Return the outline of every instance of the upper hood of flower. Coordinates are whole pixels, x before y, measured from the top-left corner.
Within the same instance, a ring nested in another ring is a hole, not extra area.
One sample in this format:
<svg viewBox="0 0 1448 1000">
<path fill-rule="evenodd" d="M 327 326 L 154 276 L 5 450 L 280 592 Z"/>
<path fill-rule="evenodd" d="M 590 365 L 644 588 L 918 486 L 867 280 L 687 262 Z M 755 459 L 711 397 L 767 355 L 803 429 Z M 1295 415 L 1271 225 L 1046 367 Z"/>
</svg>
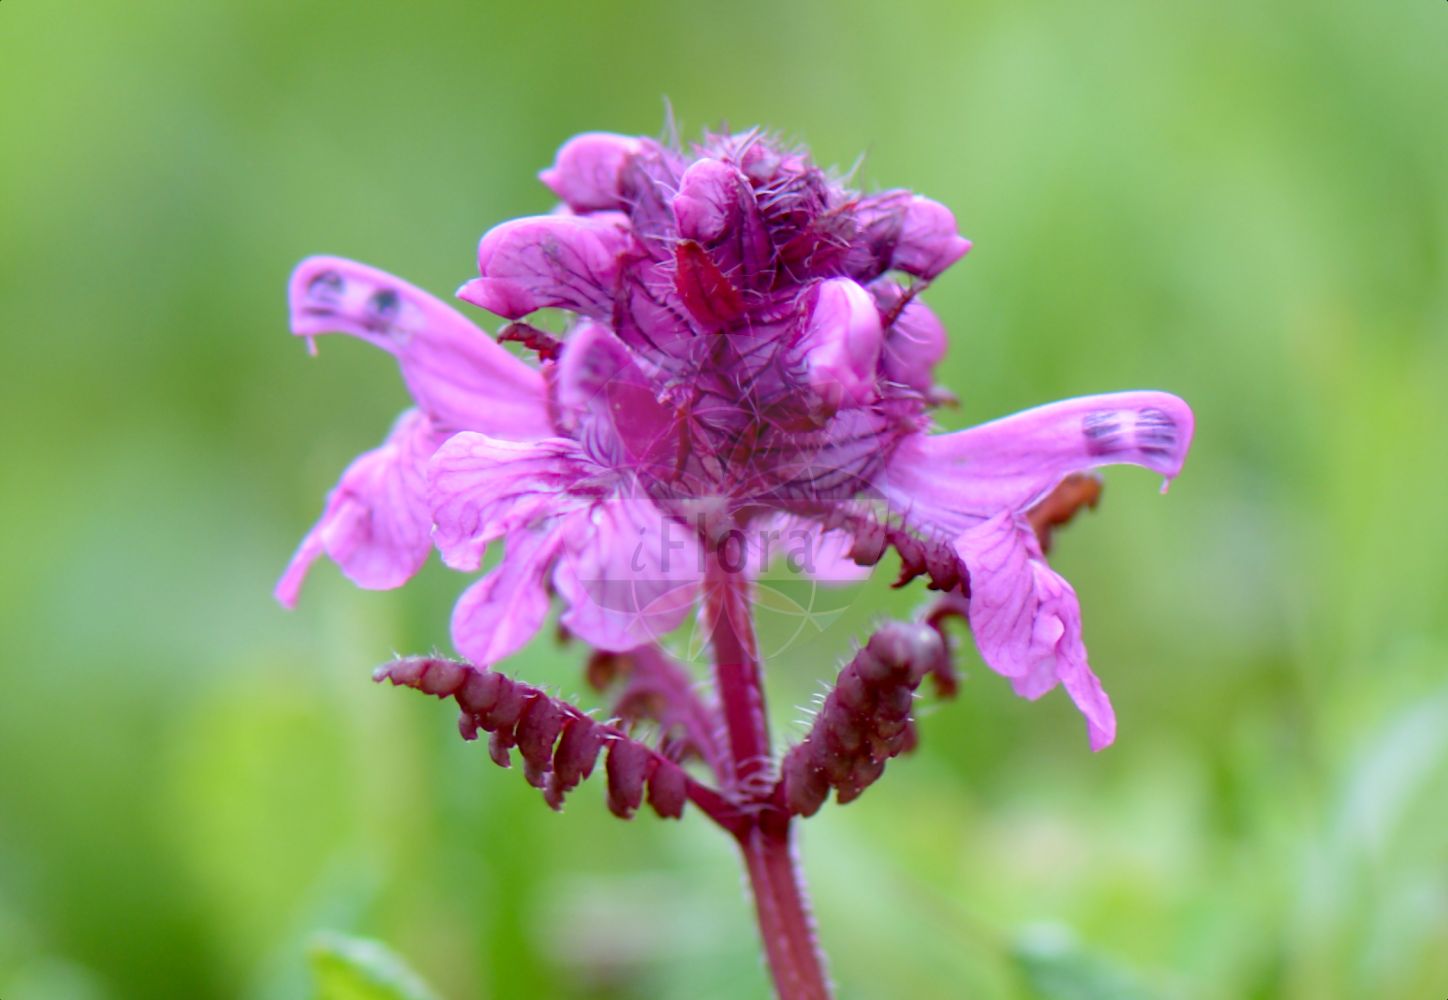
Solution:
<svg viewBox="0 0 1448 1000">
<path fill-rule="evenodd" d="M 917 297 L 922 287 L 970 249 L 945 206 L 901 190 L 866 196 L 848 189 L 797 152 L 755 132 L 710 137 L 686 153 L 644 138 L 590 132 L 567 142 L 541 178 L 564 202 L 554 214 L 510 221 L 486 233 L 478 248 L 479 275 L 458 293 L 464 299 L 514 321 L 543 308 L 564 309 L 584 318 L 563 346 L 559 373 L 586 370 L 593 397 L 609 397 L 605 407 L 560 401 L 562 416 L 586 437 L 591 420 L 604 420 L 627 441 L 646 438 L 627 447 L 646 488 L 657 500 L 716 494 L 738 507 L 850 497 L 866 486 L 898 438 L 919 428 L 933 381 L 931 370 L 944 353 L 943 329 Z M 598 365 L 605 362 L 623 385 L 608 388 Z M 564 377 L 557 391 L 573 394 L 578 382 Z M 599 329 L 611 332 L 609 348 L 601 348 Z"/>
</svg>

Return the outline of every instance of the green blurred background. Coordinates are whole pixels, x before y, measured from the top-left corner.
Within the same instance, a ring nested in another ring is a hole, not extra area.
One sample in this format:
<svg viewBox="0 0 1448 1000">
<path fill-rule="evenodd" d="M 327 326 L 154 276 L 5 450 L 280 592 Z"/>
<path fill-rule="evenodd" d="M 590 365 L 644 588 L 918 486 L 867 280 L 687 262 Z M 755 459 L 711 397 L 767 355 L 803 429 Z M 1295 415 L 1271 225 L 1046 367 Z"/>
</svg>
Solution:
<svg viewBox="0 0 1448 1000">
<path fill-rule="evenodd" d="M 1139 470 L 1111 471 L 1103 507 L 1059 538 L 1055 563 L 1080 591 L 1094 664 L 1118 703 L 1120 741 L 1096 756 L 1063 694 L 1029 705 L 974 660 L 959 700 L 923 706 L 922 749 L 855 805 L 828 808 L 803 829 L 820 930 L 844 998 L 1423 998 L 1448 994 L 1448 473 L 1441 433 L 1448 424 L 1448 10 L 1442 2 L 1009 3 L 788 3 L 579 5 L 7 0 L 0 7 L 0 323 L 4 426 L 0 534 L 0 998 L 309 997 L 307 950 L 320 930 L 383 940 L 447 997 L 762 997 L 766 982 L 730 844 L 700 817 L 619 824 L 586 786 L 561 817 L 455 733 L 453 711 L 429 699 L 371 685 L 367 671 L 394 651 L 446 650 L 448 610 L 464 581 L 433 564 L 403 592 L 359 593 L 322 565 L 290 615 L 270 601 L 270 586 L 346 461 L 379 440 L 406 398 L 389 358 L 356 342 L 329 339 L 314 362 L 287 333 L 283 283 L 295 260 L 313 251 L 352 255 L 446 295 L 470 274 L 476 238 L 493 223 L 551 205 L 534 176 L 565 137 L 587 128 L 659 134 L 667 94 L 688 137 L 713 124 L 773 126 L 857 175 L 864 187 L 910 186 L 950 205 L 977 248 L 929 293 L 953 333 L 944 379 L 964 401 L 941 421 L 955 427 L 1063 396 L 1132 387 L 1169 388 L 1196 407 L 1199 433 L 1186 473 L 1165 499 Z M 825 633 L 776 657 L 770 682 L 780 733 L 874 615 L 911 611 L 923 592 L 888 592 L 882 574 Z M 523 677 L 578 692 L 580 653 L 539 640 L 515 664 Z"/>
</svg>

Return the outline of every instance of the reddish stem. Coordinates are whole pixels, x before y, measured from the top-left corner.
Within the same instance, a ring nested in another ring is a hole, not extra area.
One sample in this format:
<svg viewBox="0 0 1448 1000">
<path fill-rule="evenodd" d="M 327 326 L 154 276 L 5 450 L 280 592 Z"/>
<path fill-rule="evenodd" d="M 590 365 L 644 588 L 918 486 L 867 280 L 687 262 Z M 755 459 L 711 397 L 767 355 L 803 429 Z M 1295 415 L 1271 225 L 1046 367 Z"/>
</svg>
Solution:
<svg viewBox="0 0 1448 1000">
<path fill-rule="evenodd" d="M 791 820 L 786 814 L 771 812 L 764 814 L 775 821 L 757 823 L 739 839 L 756 906 L 756 914 L 777 994 L 781 1000 L 827 1000 L 831 995 L 803 885 L 791 844 Z"/>
<path fill-rule="evenodd" d="M 765 710 L 762 680 L 753 631 L 748 581 L 729 567 L 726 553 L 715 552 L 710 555 L 705 581 L 705 612 L 714 654 L 716 683 L 734 775 L 729 788 L 744 800 L 763 790 L 770 761 L 769 735 Z"/>
<path fill-rule="evenodd" d="M 828 1000 L 830 993 L 801 878 L 791 847 L 791 816 L 768 801 L 772 792 L 771 754 L 761 670 L 753 631 L 748 579 L 728 565 L 726 553 L 712 552 L 706 574 L 706 613 L 714 652 L 716 681 L 735 778 L 728 790 L 742 808 L 741 822 L 731 829 L 739 843 L 755 901 L 757 920 L 779 1000 Z"/>
</svg>

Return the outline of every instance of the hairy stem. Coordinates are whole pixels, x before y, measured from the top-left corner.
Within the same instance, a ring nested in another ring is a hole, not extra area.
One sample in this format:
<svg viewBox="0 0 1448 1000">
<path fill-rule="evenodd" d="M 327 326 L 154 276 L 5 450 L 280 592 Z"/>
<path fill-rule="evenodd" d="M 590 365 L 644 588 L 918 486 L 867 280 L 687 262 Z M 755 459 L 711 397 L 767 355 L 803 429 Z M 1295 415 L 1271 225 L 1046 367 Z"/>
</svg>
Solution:
<svg viewBox="0 0 1448 1000">
<path fill-rule="evenodd" d="M 775 822 L 757 823 L 739 839 L 755 903 L 757 919 L 776 991 L 781 1000 L 829 1000 L 830 992 L 801 877 L 791 843 L 792 819 L 772 811 L 769 815 Z"/>
<path fill-rule="evenodd" d="M 771 754 L 761 670 L 753 630 L 748 581 L 716 552 L 712 554 L 706 577 L 706 612 L 715 659 L 715 674 L 733 774 L 729 790 L 742 809 L 743 822 L 731 829 L 739 844 L 752 891 L 761 937 L 779 1000 L 828 1000 L 830 992 L 801 876 L 792 848 L 792 816 L 768 799 L 772 797 Z"/>
<path fill-rule="evenodd" d="M 761 673 L 753 631 L 748 580 L 738 572 L 730 569 L 724 552 L 710 553 L 705 581 L 706 601 L 705 610 L 714 656 L 715 678 L 733 771 L 729 789 L 742 799 L 748 799 L 762 791 L 768 777 L 770 749 Z"/>
</svg>

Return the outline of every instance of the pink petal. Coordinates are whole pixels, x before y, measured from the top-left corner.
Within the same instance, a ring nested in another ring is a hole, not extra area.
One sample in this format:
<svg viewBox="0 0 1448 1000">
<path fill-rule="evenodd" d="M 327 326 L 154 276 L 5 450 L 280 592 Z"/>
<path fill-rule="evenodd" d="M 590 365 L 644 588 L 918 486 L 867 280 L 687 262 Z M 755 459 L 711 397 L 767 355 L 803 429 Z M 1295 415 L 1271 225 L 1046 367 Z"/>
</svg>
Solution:
<svg viewBox="0 0 1448 1000">
<path fill-rule="evenodd" d="M 933 370 L 946 353 L 947 335 L 944 326 L 932 310 L 918 298 L 913 298 L 901 308 L 885 334 L 882 368 L 884 375 L 890 380 L 923 393 L 931 389 L 935 382 Z M 904 291 L 892 282 L 881 280 L 870 285 L 880 311 L 887 314 L 897 307 Z"/>
<path fill-rule="evenodd" d="M 435 526 L 433 539 L 448 566 L 464 571 L 477 570 L 489 542 L 581 505 L 585 500 L 567 494 L 589 471 L 580 458 L 577 444 L 569 439 L 549 438 L 531 442 L 514 442 L 471 431 L 454 435 L 437 452 L 428 466 L 429 501 Z"/>
<path fill-rule="evenodd" d="M 1081 634 L 1080 607 L 1073 588 L 1046 564 L 1030 526 L 1008 512 L 1003 512 L 960 534 L 954 545 L 970 571 L 971 590 L 969 613 L 970 630 L 987 666 L 1010 679 L 1018 694 L 1034 700 L 1061 683 L 1086 718 L 1091 749 L 1098 750 L 1114 741 L 1116 723 L 1111 703 L 1089 666 Z"/>
<path fill-rule="evenodd" d="M 899 241 L 895 248 L 891 264 L 892 268 L 928 279 L 935 277 L 966 254 L 971 247 L 970 241 L 959 235 L 953 213 L 943 205 L 928 198 L 913 195 L 907 206 Z"/>
<path fill-rule="evenodd" d="M 540 172 L 539 179 L 573 210 L 580 212 L 624 208 L 626 203 L 621 191 L 621 176 L 626 163 L 643 149 L 645 143 L 637 138 L 602 132 L 582 133 L 567 141 L 559 150 L 553 166 Z"/>
<path fill-rule="evenodd" d="M 492 228 L 481 240 L 478 256 L 480 277 L 465 284 L 457 293 L 462 299 L 509 319 L 518 319 L 540 308 L 557 307 L 600 319 L 610 318 L 624 255 L 634 248 L 626 218 L 613 212 L 590 216 L 548 216 L 520 218 Z"/>
<path fill-rule="evenodd" d="M 535 635 L 548 613 L 550 602 L 545 580 L 549 565 L 557 553 L 561 542 L 553 533 L 519 532 L 509 536 L 504 557 L 496 568 L 465 591 L 454 608 L 451 627 L 453 642 L 458 652 L 480 667 L 495 663 L 521 648 Z"/>
<path fill-rule="evenodd" d="M 694 162 L 685 172 L 672 202 L 675 219 L 681 237 L 707 243 L 726 234 L 735 223 L 740 201 L 738 188 L 742 184 L 747 184 L 742 174 L 734 167 L 717 159 L 705 158 Z"/>
<path fill-rule="evenodd" d="M 757 524 L 750 532 L 750 572 L 756 576 L 777 562 L 791 570 L 819 583 L 851 584 L 864 580 L 871 574 L 873 567 L 859 565 L 848 555 L 855 541 L 849 533 L 840 530 L 824 531 L 817 522 L 802 516 L 782 514 Z"/>
<path fill-rule="evenodd" d="M 908 517 L 955 534 L 1001 511 L 1025 511 L 1069 474 L 1111 464 L 1136 464 L 1172 478 L 1180 472 L 1192 439 L 1194 417 L 1186 403 L 1172 395 L 1148 390 L 1076 398 L 1049 404 L 956 433 L 908 438 L 896 450 L 878 484 L 892 505 Z"/>
<path fill-rule="evenodd" d="M 408 283 L 379 270 L 344 258 L 317 256 L 303 260 L 294 271 L 288 286 L 293 333 L 310 338 L 326 332 L 343 332 L 363 339 L 397 356 L 405 382 L 420 406 L 441 430 L 478 430 L 520 440 L 542 436 L 548 429 L 546 394 L 540 374 L 496 344 L 488 335 L 448 305 Z"/>
<path fill-rule="evenodd" d="M 692 608 L 704 567 L 694 529 L 663 514 L 652 500 L 628 497 L 601 502 L 588 512 L 570 516 L 569 551 L 559 562 L 553 578 L 556 588 L 569 604 L 561 622 L 584 640 L 601 649 L 619 652 L 657 641 L 679 625 Z"/>
<path fill-rule="evenodd" d="M 344 574 L 357 585 L 369 589 L 390 589 L 402 585 L 422 567 L 430 549 L 429 531 L 431 516 L 427 500 L 425 467 L 439 440 L 426 416 L 414 409 L 401 415 L 383 445 L 356 458 L 329 495 L 322 516 L 305 537 L 274 590 L 275 598 L 286 607 L 294 607 L 302 584 L 311 564 L 324 552 L 338 564 Z"/>
<path fill-rule="evenodd" d="M 676 420 L 672 409 L 660 403 L 650 382 L 627 347 L 603 325 L 584 320 L 570 336 L 559 361 L 556 389 L 557 404 L 563 424 L 580 439 L 586 452 L 600 465 L 641 469 L 662 465 L 677 456 Z"/>
<path fill-rule="evenodd" d="M 852 250 L 850 272 L 863 280 L 869 280 L 888 270 L 898 270 L 930 280 L 962 257 L 971 247 L 970 241 L 958 235 L 953 214 L 940 203 L 905 191 L 895 190 L 860 199 L 854 214 L 859 231 Z"/>
<path fill-rule="evenodd" d="M 621 172 L 620 185 L 634 233 L 655 259 L 661 259 L 671 254 L 676 238 L 671 200 L 688 161 L 681 153 L 666 148 L 651 140 L 644 140 L 641 152 L 626 161 Z"/>
<path fill-rule="evenodd" d="M 843 530 L 817 533 L 813 547 L 806 555 L 803 570 L 806 576 L 818 582 L 845 585 L 859 582 L 868 578 L 873 571 L 873 567 L 859 565 L 849 554 L 854 544 L 854 538 Z"/>
<path fill-rule="evenodd" d="M 625 277 L 621 291 L 615 332 L 632 350 L 649 352 L 651 356 L 687 356 L 691 347 L 697 348 L 699 340 L 687 305 L 682 302 L 675 288 L 678 277 L 675 260 L 683 243 L 669 248 L 671 256 L 668 261 L 631 267 Z"/>
<path fill-rule="evenodd" d="M 697 241 L 706 247 L 715 264 L 725 273 L 736 273 L 744 277 L 760 275 L 768 267 L 771 250 L 770 240 L 753 191 L 746 177 L 735 167 L 718 159 L 704 158 L 695 162 L 685 172 L 671 204 L 679 234 L 683 239 Z"/>
<path fill-rule="evenodd" d="M 869 293 L 857 283 L 847 278 L 836 278 L 820 282 L 798 347 L 812 387 L 828 412 L 869 402 L 875 397 L 877 370 L 882 344 L 882 333 L 879 313 Z"/>
</svg>

